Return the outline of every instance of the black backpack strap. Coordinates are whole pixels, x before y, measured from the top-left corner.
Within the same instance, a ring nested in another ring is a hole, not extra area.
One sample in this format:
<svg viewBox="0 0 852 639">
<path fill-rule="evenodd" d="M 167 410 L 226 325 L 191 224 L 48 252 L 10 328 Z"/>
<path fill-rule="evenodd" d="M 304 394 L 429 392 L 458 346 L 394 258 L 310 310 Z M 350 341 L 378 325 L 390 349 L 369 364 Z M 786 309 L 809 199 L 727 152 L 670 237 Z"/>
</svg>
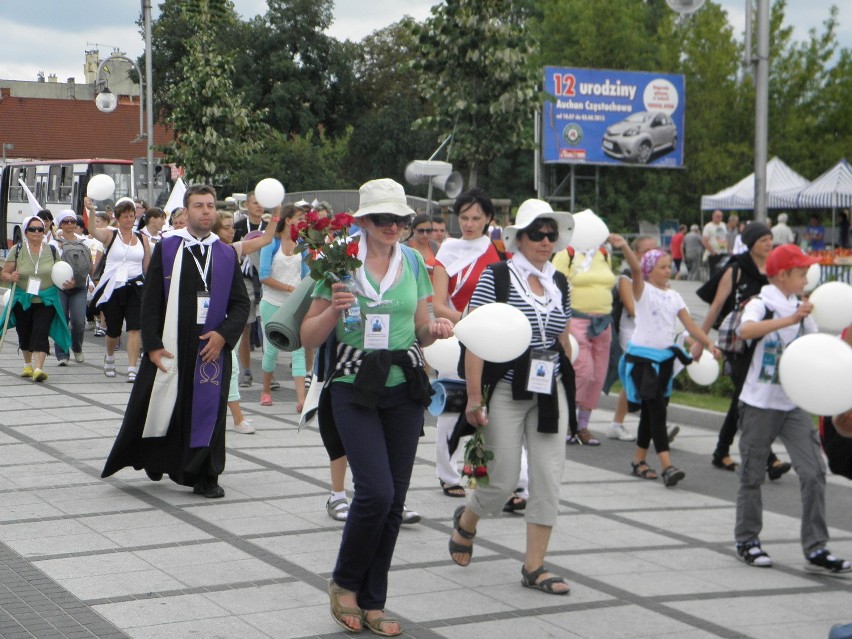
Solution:
<svg viewBox="0 0 852 639">
<path fill-rule="evenodd" d="M 563 272 L 557 271 L 554 274 L 553 279 L 563 296 L 563 301 L 567 300 L 568 294 L 568 282 L 567 278 Z"/>
<path fill-rule="evenodd" d="M 495 294 L 495 301 L 504 303 L 508 300 L 510 281 L 509 267 L 507 262 L 502 261 L 491 264 L 487 267 L 492 270 L 494 278 Z"/>
</svg>

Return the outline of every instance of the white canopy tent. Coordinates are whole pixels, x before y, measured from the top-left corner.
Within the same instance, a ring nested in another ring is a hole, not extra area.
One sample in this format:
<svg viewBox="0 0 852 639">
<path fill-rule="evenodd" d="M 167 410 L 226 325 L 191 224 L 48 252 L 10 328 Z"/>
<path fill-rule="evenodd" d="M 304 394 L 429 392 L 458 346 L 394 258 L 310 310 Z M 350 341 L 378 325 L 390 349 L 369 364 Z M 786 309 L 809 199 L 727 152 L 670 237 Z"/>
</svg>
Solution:
<svg viewBox="0 0 852 639">
<path fill-rule="evenodd" d="M 701 197 L 701 210 L 723 210 L 754 209 L 754 172 L 734 185 L 712 195 Z M 767 182 L 768 206 L 773 208 L 774 194 L 781 192 L 799 191 L 808 185 L 809 181 L 791 169 L 780 158 L 774 157 L 767 164 Z M 783 204 L 774 206 L 787 206 Z"/>
</svg>

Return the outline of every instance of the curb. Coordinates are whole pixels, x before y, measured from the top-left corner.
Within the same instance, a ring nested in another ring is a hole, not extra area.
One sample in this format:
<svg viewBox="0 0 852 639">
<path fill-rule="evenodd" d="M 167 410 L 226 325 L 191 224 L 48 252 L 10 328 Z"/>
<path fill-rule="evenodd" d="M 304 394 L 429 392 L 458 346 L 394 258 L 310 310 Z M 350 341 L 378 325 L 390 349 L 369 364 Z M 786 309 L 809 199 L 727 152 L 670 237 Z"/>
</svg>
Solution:
<svg viewBox="0 0 852 639">
<path fill-rule="evenodd" d="M 694 408 L 677 404 L 670 404 L 668 407 L 667 417 L 669 422 L 697 427 L 718 432 L 721 427 L 725 417 L 724 413 L 704 409 Z M 599 403 L 599 407 L 607 410 L 615 411 L 617 402 L 617 394 L 612 394 L 608 395 L 602 395 Z"/>
</svg>

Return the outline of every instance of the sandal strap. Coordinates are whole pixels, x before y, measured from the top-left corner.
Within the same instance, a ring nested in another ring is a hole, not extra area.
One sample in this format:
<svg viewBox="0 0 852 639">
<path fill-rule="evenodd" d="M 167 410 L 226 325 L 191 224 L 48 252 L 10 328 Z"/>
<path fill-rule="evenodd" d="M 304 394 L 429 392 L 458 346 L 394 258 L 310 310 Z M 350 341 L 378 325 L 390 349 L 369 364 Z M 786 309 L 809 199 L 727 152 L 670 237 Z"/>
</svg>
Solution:
<svg viewBox="0 0 852 639">
<path fill-rule="evenodd" d="M 456 510 L 453 517 L 454 528 L 459 535 L 465 539 L 470 540 L 475 539 L 476 531 L 471 532 L 466 530 L 461 527 L 460 519 L 463 512 L 464 512 L 465 506 L 459 506 Z"/>
<path fill-rule="evenodd" d="M 543 574 L 547 572 L 544 565 L 537 569 L 529 572 L 528 573 L 522 564 L 522 575 L 525 580 L 531 585 L 536 585 L 536 580 Z"/>
</svg>

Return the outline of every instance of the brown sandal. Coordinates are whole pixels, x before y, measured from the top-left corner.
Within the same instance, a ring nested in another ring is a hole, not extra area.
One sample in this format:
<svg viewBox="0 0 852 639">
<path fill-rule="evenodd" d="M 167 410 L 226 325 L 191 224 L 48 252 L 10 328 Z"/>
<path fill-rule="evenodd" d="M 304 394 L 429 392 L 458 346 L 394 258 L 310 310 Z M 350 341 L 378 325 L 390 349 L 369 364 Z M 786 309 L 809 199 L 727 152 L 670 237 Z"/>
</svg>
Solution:
<svg viewBox="0 0 852 639">
<path fill-rule="evenodd" d="M 380 615 L 371 619 L 367 618 L 366 612 L 363 616 L 364 623 L 366 623 L 368 629 L 375 634 L 384 637 L 393 637 L 402 634 L 402 629 L 399 620 L 384 615 L 384 610 Z M 386 624 L 389 623 L 394 623 L 400 626 L 400 629 L 396 632 L 387 632 L 382 629 L 382 624 Z"/>
<path fill-rule="evenodd" d="M 363 631 L 363 615 L 362 610 L 358 607 L 354 607 L 343 606 L 340 602 L 340 595 L 355 594 L 354 592 L 345 589 L 336 584 L 333 580 L 329 580 L 328 590 L 330 597 L 330 606 L 331 614 L 336 623 L 349 632 L 357 633 Z M 361 624 L 358 628 L 350 627 L 343 619 L 344 615 L 358 618 Z"/>
</svg>

